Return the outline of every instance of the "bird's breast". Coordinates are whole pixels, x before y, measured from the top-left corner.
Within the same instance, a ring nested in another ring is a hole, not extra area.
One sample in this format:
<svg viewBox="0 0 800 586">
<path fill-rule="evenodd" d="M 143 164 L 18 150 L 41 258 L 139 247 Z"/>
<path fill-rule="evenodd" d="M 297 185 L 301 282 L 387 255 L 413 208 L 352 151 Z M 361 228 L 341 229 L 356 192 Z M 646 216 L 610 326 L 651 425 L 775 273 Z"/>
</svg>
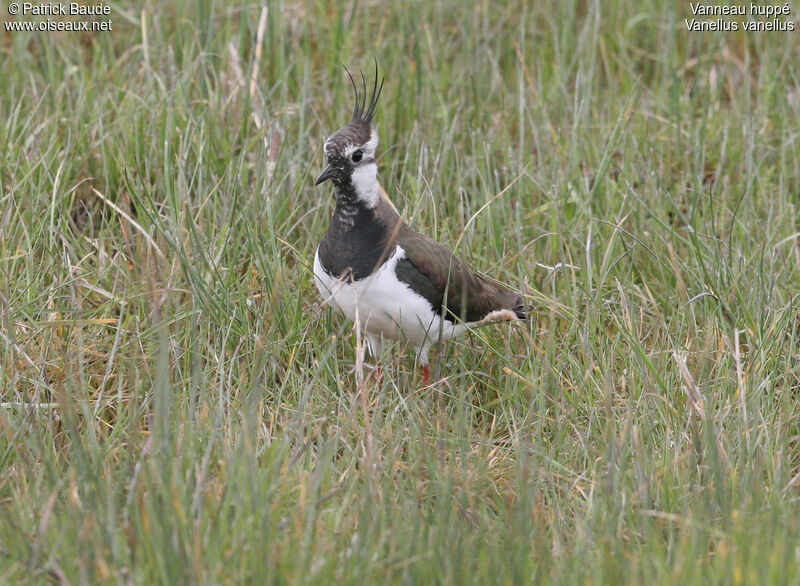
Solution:
<svg viewBox="0 0 800 586">
<path fill-rule="evenodd" d="M 318 249 L 314 263 L 314 278 L 323 300 L 351 320 L 357 323 L 360 329 L 392 339 L 405 339 L 420 347 L 428 340 L 445 339 L 457 334 L 450 322 L 442 323 L 441 317 L 434 312 L 430 302 L 397 277 L 396 268 L 398 261 L 406 257 L 402 247 L 397 246 L 384 263 L 368 276 L 360 280 L 338 278 L 326 270 L 321 261 Z"/>
</svg>

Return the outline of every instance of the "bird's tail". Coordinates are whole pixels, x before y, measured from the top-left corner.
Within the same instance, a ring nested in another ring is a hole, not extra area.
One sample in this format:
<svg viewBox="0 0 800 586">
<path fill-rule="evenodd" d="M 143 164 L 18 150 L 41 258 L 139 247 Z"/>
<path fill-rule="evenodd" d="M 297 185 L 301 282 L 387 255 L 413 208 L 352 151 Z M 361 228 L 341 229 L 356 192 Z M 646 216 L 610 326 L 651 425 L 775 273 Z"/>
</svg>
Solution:
<svg viewBox="0 0 800 586">
<path fill-rule="evenodd" d="M 518 295 L 517 299 L 517 303 L 511 308 L 516 315 L 518 319 L 523 320 L 528 319 L 529 316 L 526 309 L 522 296 Z"/>
</svg>

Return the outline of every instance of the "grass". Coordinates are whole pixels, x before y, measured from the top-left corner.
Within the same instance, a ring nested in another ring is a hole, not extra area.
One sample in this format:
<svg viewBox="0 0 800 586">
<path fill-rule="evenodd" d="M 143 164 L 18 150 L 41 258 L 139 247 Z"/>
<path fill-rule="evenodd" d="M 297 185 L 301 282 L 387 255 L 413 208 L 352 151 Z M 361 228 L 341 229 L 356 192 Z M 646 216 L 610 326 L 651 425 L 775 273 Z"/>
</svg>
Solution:
<svg viewBox="0 0 800 586">
<path fill-rule="evenodd" d="M 4 583 L 663 583 L 794 583 L 800 580 L 800 410 L 800 143 L 798 33 L 698 33 L 685 30 L 688 5 L 655 2 L 480 2 L 327 3 L 313 0 L 234 6 L 209 0 L 112 4 L 113 33 L 1 33 L 0 156 L 0 581 Z M 369 71 L 375 56 L 388 80 L 378 110 L 381 180 L 399 209 L 419 228 L 453 246 L 471 265 L 525 293 L 534 310 L 527 326 L 485 328 L 436 350 L 437 383 L 424 389 L 411 351 L 396 347 L 388 355 L 382 390 L 357 365 L 353 327 L 321 304 L 309 268 L 333 207 L 329 188 L 312 188 L 324 138 L 348 120 L 352 97 L 339 62 Z"/>
</svg>

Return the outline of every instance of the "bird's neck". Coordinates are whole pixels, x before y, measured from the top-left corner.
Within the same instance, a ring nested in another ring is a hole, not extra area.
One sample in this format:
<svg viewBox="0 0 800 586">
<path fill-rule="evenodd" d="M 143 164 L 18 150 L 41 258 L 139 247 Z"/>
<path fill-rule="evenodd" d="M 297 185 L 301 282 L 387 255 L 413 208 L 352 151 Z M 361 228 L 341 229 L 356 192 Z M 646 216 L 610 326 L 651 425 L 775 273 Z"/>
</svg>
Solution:
<svg viewBox="0 0 800 586">
<path fill-rule="evenodd" d="M 336 203 L 332 220 L 334 224 L 339 224 L 342 229 L 347 230 L 351 230 L 354 228 L 355 218 L 360 212 L 368 210 L 367 209 L 349 186 L 336 186 L 334 194 Z"/>
<path fill-rule="evenodd" d="M 352 171 L 350 182 L 353 190 L 358 200 L 364 204 L 369 209 L 375 208 L 380 198 L 380 190 L 377 175 L 377 164 L 374 161 L 357 167 Z"/>
<path fill-rule="evenodd" d="M 337 277 L 348 274 L 357 280 L 368 276 L 393 250 L 402 221 L 389 200 L 382 196 L 378 186 L 378 201 L 369 209 L 364 203 L 347 190 L 340 192 L 337 187 L 337 202 L 332 220 L 318 250 L 320 262 L 327 272 Z"/>
<path fill-rule="evenodd" d="M 373 163 L 355 169 L 347 182 L 335 186 L 336 206 L 333 219 L 346 231 L 356 229 L 356 217 L 363 219 L 371 217 L 381 198 L 379 184 L 377 178 L 377 166 Z"/>
</svg>

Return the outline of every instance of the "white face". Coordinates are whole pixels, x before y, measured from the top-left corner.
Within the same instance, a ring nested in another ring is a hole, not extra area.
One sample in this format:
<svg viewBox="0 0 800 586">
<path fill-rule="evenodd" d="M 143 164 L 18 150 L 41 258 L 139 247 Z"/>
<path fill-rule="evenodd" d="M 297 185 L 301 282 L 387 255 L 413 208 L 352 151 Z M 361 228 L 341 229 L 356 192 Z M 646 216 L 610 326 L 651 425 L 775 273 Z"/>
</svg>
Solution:
<svg viewBox="0 0 800 586">
<path fill-rule="evenodd" d="M 379 187 L 377 179 L 377 165 L 375 161 L 375 155 L 379 140 L 377 130 L 371 127 L 370 138 L 364 145 L 359 145 L 348 142 L 340 153 L 329 138 L 324 147 L 329 160 L 335 158 L 342 162 L 338 164 L 350 168 L 350 178 L 357 197 L 368 208 L 372 208 L 379 202 Z"/>
<path fill-rule="evenodd" d="M 374 161 L 374 159 L 370 159 L 371 162 L 364 163 L 354 168 L 352 172 L 351 179 L 356 193 L 359 200 L 363 202 L 367 208 L 373 208 L 377 205 L 379 198 L 379 187 L 377 179 L 377 165 Z"/>
</svg>

